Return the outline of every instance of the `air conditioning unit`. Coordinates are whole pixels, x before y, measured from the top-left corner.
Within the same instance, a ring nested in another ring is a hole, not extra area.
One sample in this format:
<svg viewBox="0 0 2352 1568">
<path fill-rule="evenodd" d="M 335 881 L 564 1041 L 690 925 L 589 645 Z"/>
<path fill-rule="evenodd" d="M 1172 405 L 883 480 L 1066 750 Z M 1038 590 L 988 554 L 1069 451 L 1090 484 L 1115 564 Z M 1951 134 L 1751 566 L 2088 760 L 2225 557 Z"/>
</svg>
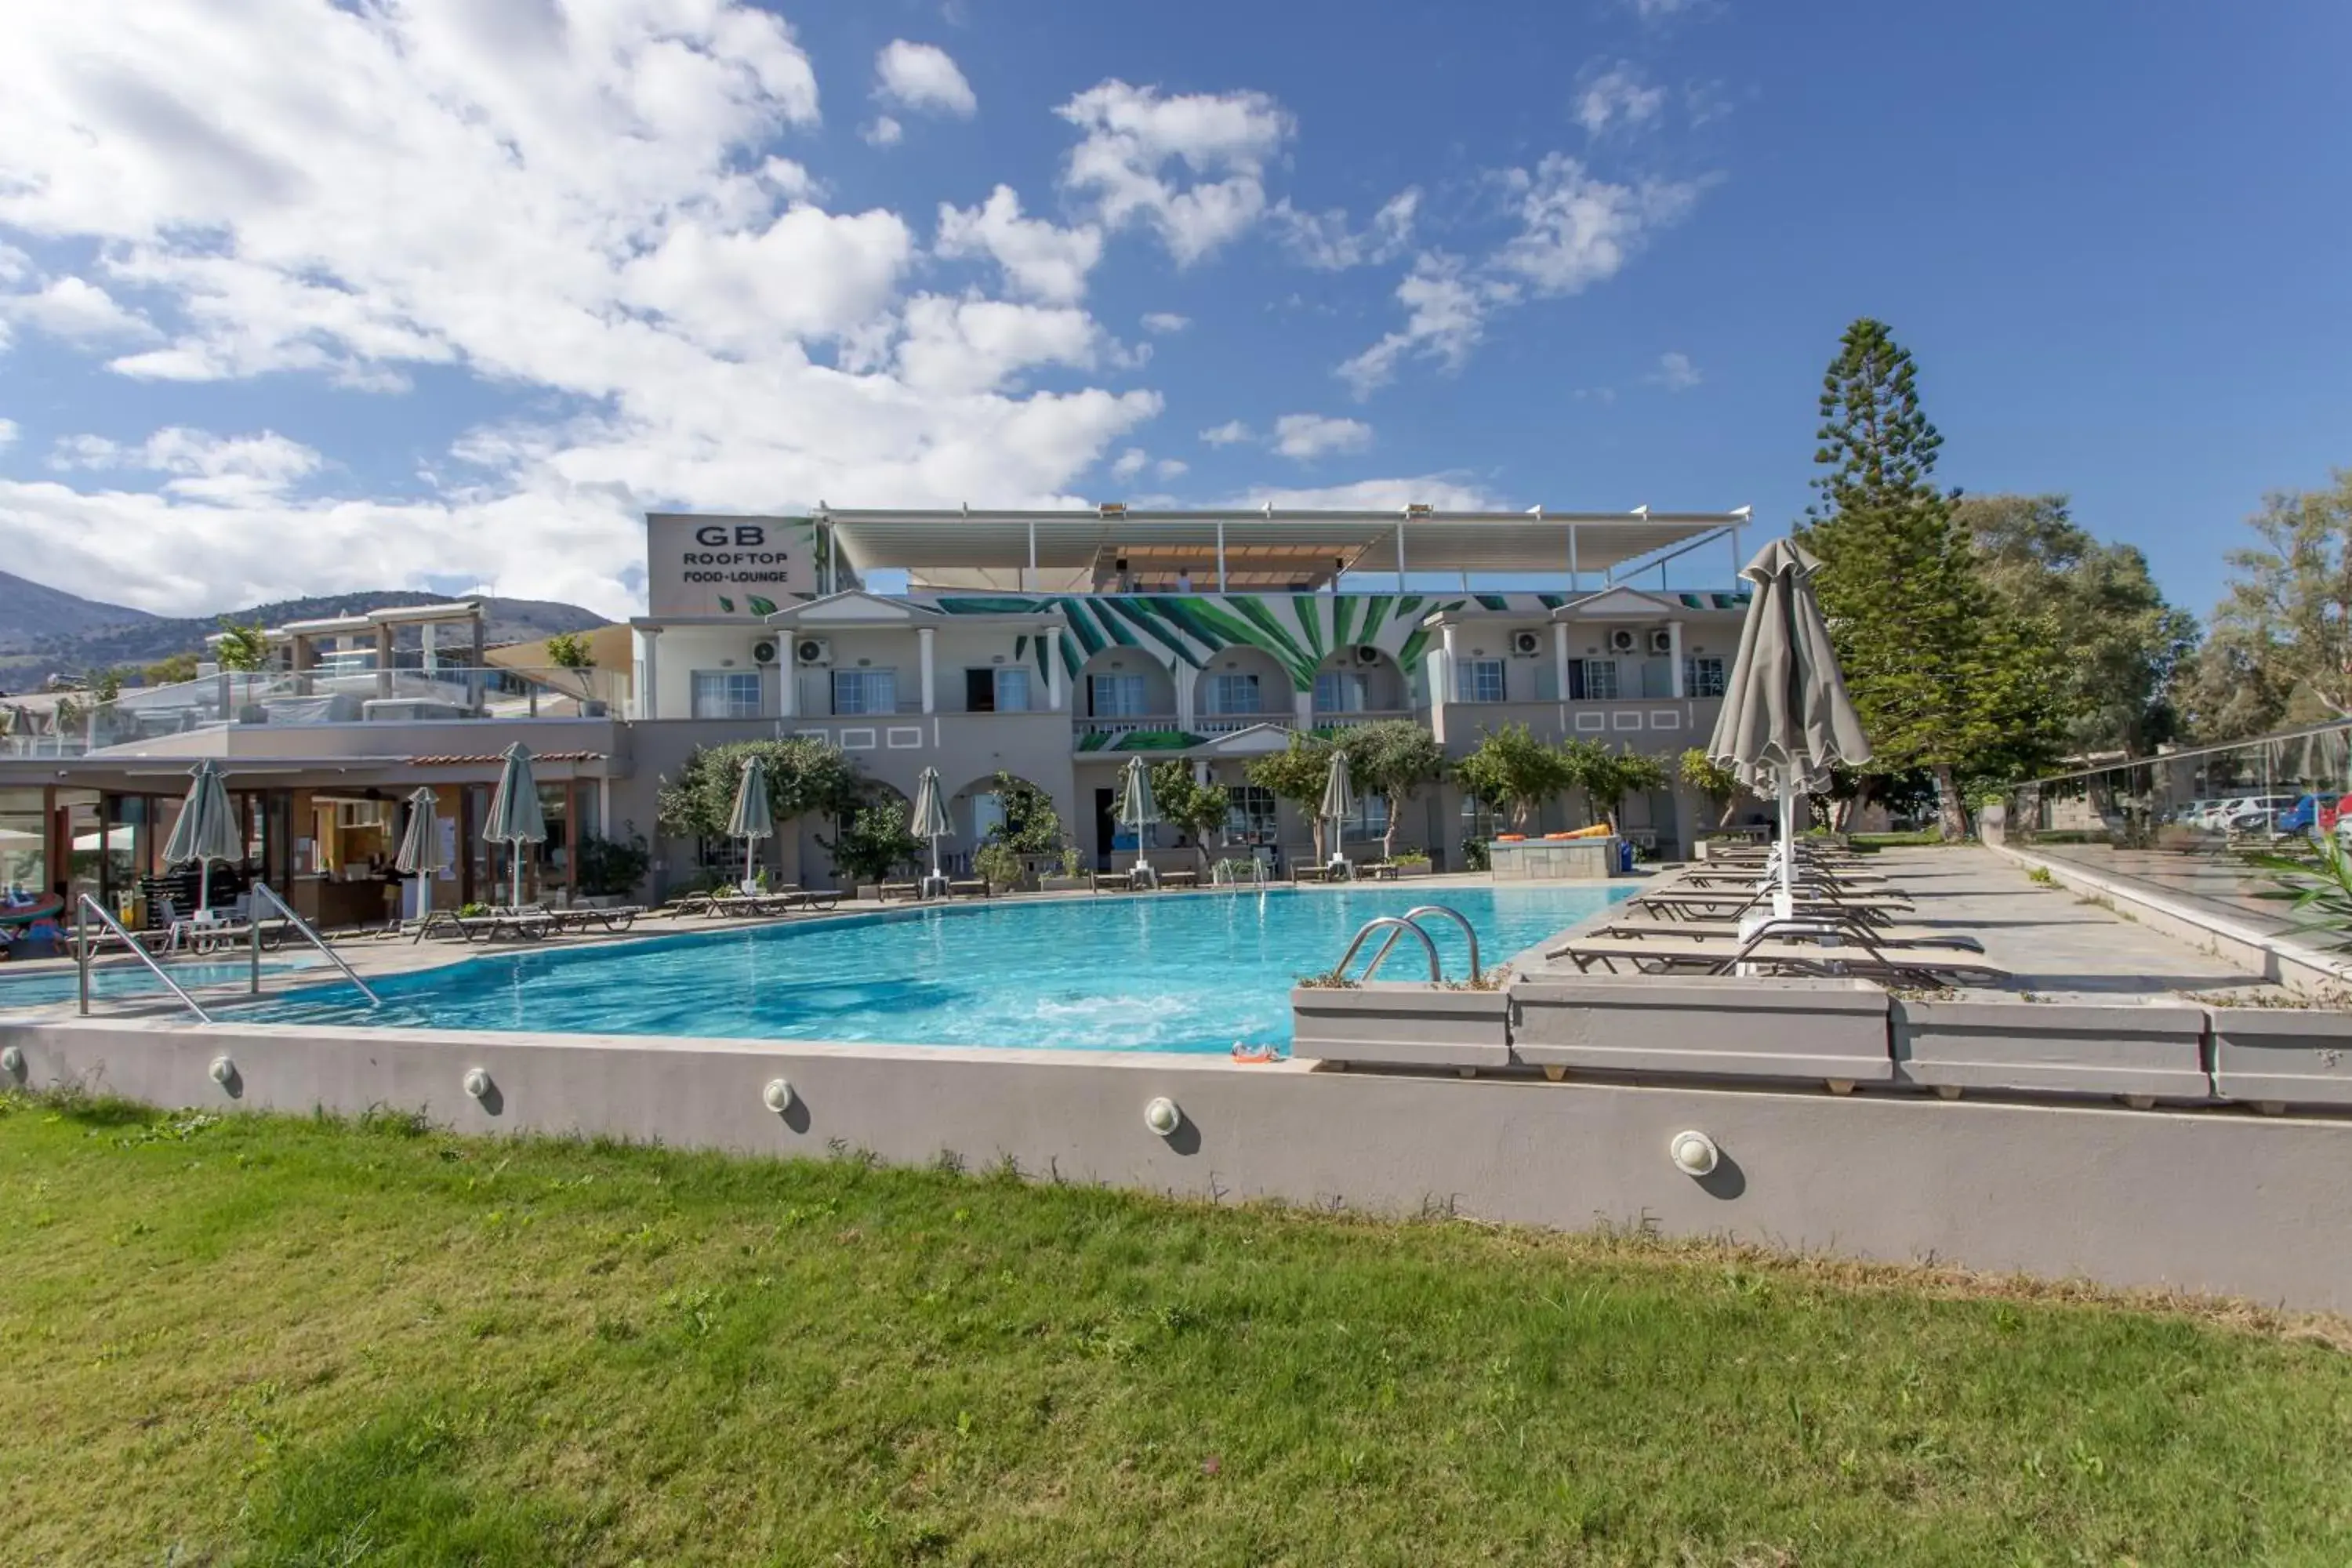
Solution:
<svg viewBox="0 0 2352 1568">
<path fill-rule="evenodd" d="M 779 646 L 775 640 L 764 639 L 754 643 L 751 652 L 755 664 L 764 666 L 777 664 L 779 657 Z"/>
<path fill-rule="evenodd" d="M 807 637 L 797 640 L 794 648 L 795 663 L 802 666 L 822 666 L 830 664 L 832 658 L 831 645 L 827 638 Z"/>
<path fill-rule="evenodd" d="M 1541 634 L 1532 630 L 1517 630 L 1511 634 L 1511 650 L 1516 655 L 1523 657 L 1534 657 L 1541 652 Z"/>
<path fill-rule="evenodd" d="M 1665 628 L 1652 629 L 1649 635 L 1649 649 L 1652 654 L 1662 656 L 1670 655 L 1673 651 L 1674 639 L 1672 632 Z"/>
<path fill-rule="evenodd" d="M 1373 667 L 1381 663 L 1384 656 L 1380 648 L 1371 645 L 1358 645 L 1354 650 L 1354 662 L 1360 667 Z"/>
<path fill-rule="evenodd" d="M 1631 627 L 1619 627 L 1612 630 L 1609 635 L 1609 646 L 1613 652 L 1629 654 L 1635 651 L 1637 645 L 1636 632 Z"/>
</svg>

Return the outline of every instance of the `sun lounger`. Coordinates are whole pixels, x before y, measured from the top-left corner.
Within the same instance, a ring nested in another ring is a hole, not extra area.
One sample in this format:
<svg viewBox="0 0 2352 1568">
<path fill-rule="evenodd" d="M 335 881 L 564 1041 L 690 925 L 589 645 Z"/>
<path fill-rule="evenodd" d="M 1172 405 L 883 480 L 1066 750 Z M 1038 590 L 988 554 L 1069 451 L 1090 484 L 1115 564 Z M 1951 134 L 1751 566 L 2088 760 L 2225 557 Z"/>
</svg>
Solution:
<svg viewBox="0 0 2352 1568">
<path fill-rule="evenodd" d="M 991 892 L 989 883 L 984 879 L 955 879 L 947 883 L 947 894 L 950 899 L 961 896 L 985 899 L 989 897 Z"/>
<path fill-rule="evenodd" d="M 1579 940 L 1547 952 L 1548 959 L 1567 960 L 1581 971 L 1599 967 L 1613 973 L 1621 965 L 1633 973 L 1732 974 L 1744 964 L 1767 972 L 1808 976 L 1843 976 L 1916 985 L 1999 984 L 2009 980 L 2007 973 L 1984 963 L 1927 949 L 1875 947 L 1861 941 L 1843 941 L 1834 946 L 1792 937 L 1761 935 L 1746 942 L 1639 939 L 1628 941 Z"/>
<path fill-rule="evenodd" d="M 1673 886 L 1638 893 L 1626 905 L 1658 911 L 1665 918 L 1705 920 L 1736 919 L 1740 913 L 1772 907 L 1776 889 L 1746 892 L 1695 889 Z M 1916 913 L 1916 906 L 1906 898 L 1895 894 L 1858 895 L 1838 898 L 1811 896 L 1801 889 L 1795 900 L 1795 910 L 1848 914 L 1874 923 L 1889 923 L 1894 916 Z"/>
<path fill-rule="evenodd" d="M 921 884 L 918 882 L 885 882 L 879 885 L 878 895 L 881 901 L 887 902 L 895 897 L 901 898 L 908 901 L 917 901 L 923 896 Z"/>
<path fill-rule="evenodd" d="M 625 905 L 605 908 L 577 906 L 551 912 L 559 931 L 582 934 L 597 926 L 612 935 L 625 932 L 638 917 L 646 912 L 641 906 Z"/>
<path fill-rule="evenodd" d="M 1877 926 L 1832 911 L 1798 915 L 1785 921 L 1768 918 L 1763 928 L 1768 934 L 1814 934 L 1845 937 L 1880 948 L 1914 947 L 1938 948 L 1981 953 L 1984 950 L 1980 940 L 1964 932 L 1925 926 Z M 1743 940 L 1742 925 L 1737 922 L 1678 920 L 1615 920 L 1580 933 L 1585 937 L 1609 941 L 1654 940 L 1736 943 Z"/>
<path fill-rule="evenodd" d="M 1160 881 L 1165 886 L 1186 887 L 1198 887 L 1201 874 L 1196 870 L 1171 870 L 1160 874 Z"/>
</svg>

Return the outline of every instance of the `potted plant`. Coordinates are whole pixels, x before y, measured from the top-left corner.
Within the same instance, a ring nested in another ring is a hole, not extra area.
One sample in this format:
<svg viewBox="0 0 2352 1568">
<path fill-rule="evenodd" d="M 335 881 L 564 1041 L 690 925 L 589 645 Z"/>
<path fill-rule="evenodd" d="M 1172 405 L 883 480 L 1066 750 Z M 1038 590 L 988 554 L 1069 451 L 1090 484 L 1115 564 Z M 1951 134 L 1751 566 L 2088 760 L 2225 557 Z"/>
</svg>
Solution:
<svg viewBox="0 0 2352 1568">
<path fill-rule="evenodd" d="M 1394 852 L 1390 861 L 1399 877 L 1422 876 L 1431 874 L 1433 861 L 1427 851 L 1420 849 L 1404 849 Z"/>
<path fill-rule="evenodd" d="M 627 842 L 589 835 L 583 836 L 577 848 L 577 902 L 589 907 L 606 906 L 625 901 L 636 894 L 645 882 L 651 862 L 650 851 L 643 837 L 633 834 Z"/>
<path fill-rule="evenodd" d="M 222 675 L 222 704 L 225 715 L 231 708 L 230 695 L 237 684 L 236 675 L 253 675 L 263 669 L 268 660 L 268 646 L 266 629 L 257 623 L 244 626 L 224 619 L 222 633 L 215 647 L 215 658 Z M 267 721 L 267 709 L 250 700 L 253 682 L 245 682 L 247 700 L 234 707 L 236 723 L 256 723 Z"/>
<path fill-rule="evenodd" d="M 1085 890 L 1087 883 L 1083 874 L 1083 856 L 1074 845 L 1065 845 L 1060 851 L 1058 874 L 1049 874 L 1039 879 L 1042 890 L 1048 892 L 1076 891 Z"/>
<path fill-rule="evenodd" d="M 1452 1067 L 1467 1075 L 1481 1068 L 1503 1068 L 1512 1061 L 1508 1026 L 1510 1005 L 1504 968 L 1497 968 L 1461 982 L 1391 979 L 1356 982 L 1334 973 L 1303 976 L 1292 991 L 1294 1057 L 1339 1063 Z M 1403 973 L 1419 948 L 1411 943 L 1391 955 L 1390 973 Z"/>
<path fill-rule="evenodd" d="M 574 677 L 580 713 L 585 717 L 604 717 L 608 710 L 607 702 L 594 697 L 590 673 L 595 667 L 589 638 L 583 633 L 566 632 L 551 636 L 546 644 L 549 658 L 555 667 Z"/>
</svg>

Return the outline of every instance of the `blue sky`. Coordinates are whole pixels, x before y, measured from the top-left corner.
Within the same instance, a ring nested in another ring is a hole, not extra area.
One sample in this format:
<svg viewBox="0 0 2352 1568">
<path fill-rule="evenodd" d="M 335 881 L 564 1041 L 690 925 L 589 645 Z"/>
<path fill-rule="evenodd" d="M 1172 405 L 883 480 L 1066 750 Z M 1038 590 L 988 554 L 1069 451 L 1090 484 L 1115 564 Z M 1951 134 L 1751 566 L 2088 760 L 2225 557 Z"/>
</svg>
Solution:
<svg viewBox="0 0 2352 1568">
<path fill-rule="evenodd" d="M 171 611 L 395 583 L 573 598 L 619 614 L 638 592 L 636 515 L 648 508 L 1247 500 L 1711 509 L 1750 503 L 1767 528 L 1802 512 L 1821 373 L 1848 320 L 1879 315 L 1916 354 L 1952 485 L 2070 492 L 2086 526 L 2146 548 L 2170 594 L 2202 613 L 2265 489 L 2315 486 L 2347 462 L 2346 140 L 2335 103 L 2352 18 L 2341 6 L 1769 6 L 1757 0 L 1599 0 L 1570 5 L 1075 6 L 995 0 L 750 8 L 722 0 L 425 0 L 401 9 L 261 0 L 227 18 L 148 0 L 37 12 L 0 126 L 0 566 L 96 595 Z M 1710 555 L 1677 582 L 1720 581 L 1730 561 Z"/>
</svg>

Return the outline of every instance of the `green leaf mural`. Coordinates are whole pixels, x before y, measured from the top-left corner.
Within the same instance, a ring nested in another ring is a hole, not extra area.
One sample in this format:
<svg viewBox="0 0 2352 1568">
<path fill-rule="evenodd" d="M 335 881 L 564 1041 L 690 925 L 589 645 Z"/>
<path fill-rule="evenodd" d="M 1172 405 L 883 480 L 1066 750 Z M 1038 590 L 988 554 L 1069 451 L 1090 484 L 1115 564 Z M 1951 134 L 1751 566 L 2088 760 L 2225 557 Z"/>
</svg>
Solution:
<svg viewBox="0 0 2352 1568">
<path fill-rule="evenodd" d="M 778 606 L 773 601 L 762 596 L 751 595 L 747 597 L 747 605 L 753 614 L 765 616 L 777 613 Z"/>
<path fill-rule="evenodd" d="M 1326 601 L 1314 595 L 1293 595 L 1291 600 L 1297 620 L 1306 635 L 1307 642 L 1316 662 L 1318 666 L 1325 654 L 1320 606 Z M 1328 601 L 1336 605 L 1336 598 Z"/>
<path fill-rule="evenodd" d="M 736 607 L 734 601 L 727 596 L 722 595 L 718 597 L 717 601 L 724 613 L 731 614 L 735 613 Z"/>
</svg>

